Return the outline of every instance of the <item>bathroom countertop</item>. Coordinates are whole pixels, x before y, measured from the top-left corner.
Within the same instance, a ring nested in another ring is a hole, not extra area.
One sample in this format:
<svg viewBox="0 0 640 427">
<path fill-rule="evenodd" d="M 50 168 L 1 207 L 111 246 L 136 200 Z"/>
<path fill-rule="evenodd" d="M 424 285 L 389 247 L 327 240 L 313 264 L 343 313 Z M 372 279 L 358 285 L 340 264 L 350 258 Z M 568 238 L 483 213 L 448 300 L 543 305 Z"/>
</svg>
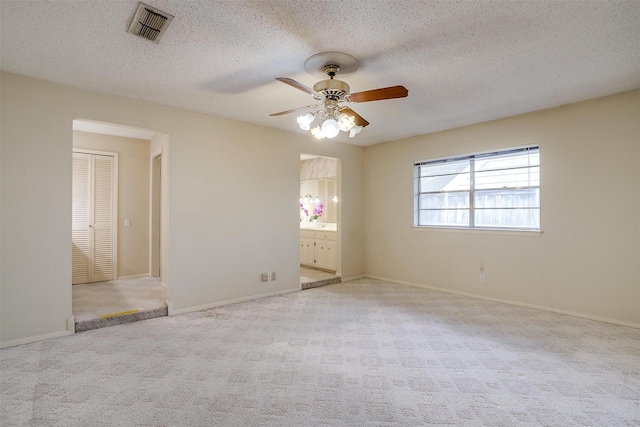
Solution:
<svg viewBox="0 0 640 427">
<path fill-rule="evenodd" d="M 321 223 L 319 224 L 315 224 L 301 223 L 300 225 L 300 229 L 302 230 L 321 231 L 337 231 L 337 224 L 333 223 L 325 224 Z"/>
</svg>

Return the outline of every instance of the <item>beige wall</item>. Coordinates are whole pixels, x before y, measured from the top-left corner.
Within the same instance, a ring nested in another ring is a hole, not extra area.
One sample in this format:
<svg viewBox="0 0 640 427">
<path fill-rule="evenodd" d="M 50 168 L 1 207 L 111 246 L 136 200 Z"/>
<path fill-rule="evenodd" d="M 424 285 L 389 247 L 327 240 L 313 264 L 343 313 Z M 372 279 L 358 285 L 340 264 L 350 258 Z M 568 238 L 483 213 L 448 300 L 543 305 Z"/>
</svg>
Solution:
<svg viewBox="0 0 640 427">
<path fill-rule="evenodd" d="M 305 134 L 296 134 L 74 88 L 2 72 L 0 79 L 1 205 L 0 347 L 66 333 L 66 320 L 71 317 L 71 160 L 73 119 L 86 119 L 151 129 L 161 133 L 153 143 L 163 147 L 163 165 L 169 172 L 162 209 L 170 219 L 162 235 L 170 244 L 163 253 L 163 281 L 169 284 L 169 298 L 174 310 L 179 311 L 298 288 L 299 240 L 298 207 L 300 152 L 341 159 L 341 256 L 343 277 L 365 274 L 376 276 L 638 324 L 640 320 L 640 168 L 639 91 L 449 131 L 368 147 L 317 141 Z M 412 229 L 413 209 L 412 163 L 416 160 L 538 143 L 541 147 L 542 175 L 542 236 L 536 237 L 485 233 L 422 231 Z M 277 271 L 278 281 L 260 283 L 260 272 Z M 484 267 L 487 283 L 478 284 L 479 268 Z M 255 203 L 263 207 L 259 215 L 255 213 Z"/>
<path fill-rule="evenodd" d="M 149 236 L 150 146 L 150 141 L 130 138 L 77 131 L 73 131 L 73 147 L 99 151 L 118 152 L 118 206 L 117 265 L 118 277 L 145 274 L 149 273 Z M 124 227 L 124 219 L 131 219 L 131 227 Z"/>
<path fill-rule="evenodd" d="M 169 222 L 166 237 L 170 242 L 166 274 L 173 310 L 179 311 L 267 294 L 299 289 L 299 227 L 298 212 L 300 152 L 340 158 L 342 162 L 342 272 L 347 278 L 363 274 L 363 147 L 326 141 L 318 142 L 307 134 L 297 134 L 70 87 L 3 72 L 0 81 L 1 122 L 2 246 L 0 328 L 0 345 L 5 346 L 66 333 L 66 320 L 71 317 L 71 179 L 72 120 L 77 119 L 93 120 L 150 129 L 167 134 L 171 157 L 168 161 Z M 260 272 L 277 271 L 277 281 L 262 283 L 259 279 Z M 253 207 L 257 204 L 263 207 L 258 215 Z"/>
<path fill-rule="evenodd" d="M 537 306 L 638 325 L 640 318 L 640 90 L 443 132 L 373 146 L 365 148 L 365 271 L 367 275 Z M 413 161 L 480 152 L 539 143 L 541 160 L 541 236 L 535 236 L 466 231 L 429 231 L 413 229 Z M 483 268 L 487 283 L 479 283 L 478 276 Z"/>
</svg>

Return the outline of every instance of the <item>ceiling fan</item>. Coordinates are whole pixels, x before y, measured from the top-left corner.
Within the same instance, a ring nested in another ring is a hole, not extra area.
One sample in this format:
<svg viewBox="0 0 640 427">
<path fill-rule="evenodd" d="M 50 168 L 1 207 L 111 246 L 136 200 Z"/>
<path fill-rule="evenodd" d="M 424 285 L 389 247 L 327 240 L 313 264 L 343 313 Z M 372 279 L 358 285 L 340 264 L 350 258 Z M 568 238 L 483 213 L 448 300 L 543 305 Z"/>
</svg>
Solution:
<svg viewBox="0 0 640 427">
<path fill-rule="evenodd" d="M 345 82 L 334 78 L 339 71 L 347 74 L 355 72 L 359 66 L 357 59 L 350 55 L 339 52 L 324 52 L 312 56 L 305 61 L 304 69 L 311 74 L 328 75 L 329 79 L 321 80 L 311 88 L 293 79 L 284 77 L 276 77 L 277 80 L 311 95 L 318 103 L 271 114 L 270 116 L 278 116 L 296 112 L 317 109 L 317 111 L 308 113 L 297 118 L 298 123 L 301 129 L 310 131 L 317 139 L 334 138 L 341 131 L 349 132 L 352 138 L 370 123 L 348 106 L 340 105 L 344 103 L 358 103 L 408 97 L 408 90 L 403 86 L 394 86 L 354 93 L 350 93 L 350 86 Z M 311 126 L 318 123 L 315 127 Z"/>
</svg>

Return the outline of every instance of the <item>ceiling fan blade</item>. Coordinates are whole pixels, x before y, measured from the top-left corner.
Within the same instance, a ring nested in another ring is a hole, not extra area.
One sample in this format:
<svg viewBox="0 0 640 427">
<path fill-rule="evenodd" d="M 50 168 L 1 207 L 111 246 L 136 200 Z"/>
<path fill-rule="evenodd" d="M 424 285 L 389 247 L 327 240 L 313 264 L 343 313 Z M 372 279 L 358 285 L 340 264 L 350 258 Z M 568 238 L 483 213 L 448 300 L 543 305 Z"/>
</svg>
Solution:
<svg viewBox="0 0 640 427">
<path fill-rule="evenodd" d="M 319 93 L 315 91 L 311 88 L 295 80 L 289 78 L 281 77 L 277 77 L 276 80 L 277 80 L 284 83 L 289 85 L 295 88 L 317 97 L 323 98 L 323 96 Z"/>
<path fill-rule="evenodd" d="M 403 86 L 393 86 L 391 87 L 383 88 L 372 90 L 355 93 L 351 94 L 349 98 L 351 102 L 365 102 L 382 100 L 406 97 L 408 96 L 408 90 Z"/>
<path fill-rule="evenodd" d="M 296 108 L 271 114 L 269 115 L 272 116 L 278 116 L 287 114 L 299 111 L 302 111 L 307 110 L 311 108 L 317 108 L 320 106 L 316 104 L 314 105 L 310 105 Z"/>
<path fill-rule="evenodd" d="M 349 116 L 353 116 L 355 120 L 356 125 L 363 127 L 366 127 L 369 123 L 368 121 L 355 112 L 355 111 L 348 107 L 345 107 L 340 110 L 341 113 L 344 113 Z"/>
</svg>

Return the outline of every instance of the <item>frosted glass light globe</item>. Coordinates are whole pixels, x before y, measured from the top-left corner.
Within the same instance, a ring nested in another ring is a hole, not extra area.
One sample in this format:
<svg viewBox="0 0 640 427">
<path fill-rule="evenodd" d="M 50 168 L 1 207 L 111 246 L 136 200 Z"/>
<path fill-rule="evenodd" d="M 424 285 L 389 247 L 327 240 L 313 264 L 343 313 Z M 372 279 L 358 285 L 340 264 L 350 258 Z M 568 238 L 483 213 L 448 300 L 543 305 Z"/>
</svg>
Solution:
<svg viewBox="0 0 640 427">
<path fill-rule="evenodd" d="M 363 127 L 356 125 L 350 129 L 350 133 L 349 137 L 351 138 L 358 134 L 363 128 Z"/>
<path fill-rule="evenodd" d="M 328 138 L 333 138 L 338 135 L 339 131 L 339 127 L 337 121 L 333 119 L 326 119 L 322 125 L 322 130 L 324 135 Z"/>
<path fill-rule="evenodd" d="M 307 115 L 299 116 L 297 117 L 297 121 L 299 125 L 302 130 L 310 130 L 310 124 L 312 123 L 314 119 L 314 115 L 310 113 L 305 114 Z"/>
<path fill-rule="evenodd" d="M 320 127 L 321 126 L 317 126 L 311 129 L 311 131 L 312 135 L 318 139 L 324 139 L 325 137 Z"/>
<path fill-rule="evenodd" d="M 352 128 L 355 126 L 355 118 L 351 116 L 347 116 L 347 115 L 343 113 L 339 116 L 338 120 L 339 128 L 341 131 L 348 132 Z"/>
</svg>

